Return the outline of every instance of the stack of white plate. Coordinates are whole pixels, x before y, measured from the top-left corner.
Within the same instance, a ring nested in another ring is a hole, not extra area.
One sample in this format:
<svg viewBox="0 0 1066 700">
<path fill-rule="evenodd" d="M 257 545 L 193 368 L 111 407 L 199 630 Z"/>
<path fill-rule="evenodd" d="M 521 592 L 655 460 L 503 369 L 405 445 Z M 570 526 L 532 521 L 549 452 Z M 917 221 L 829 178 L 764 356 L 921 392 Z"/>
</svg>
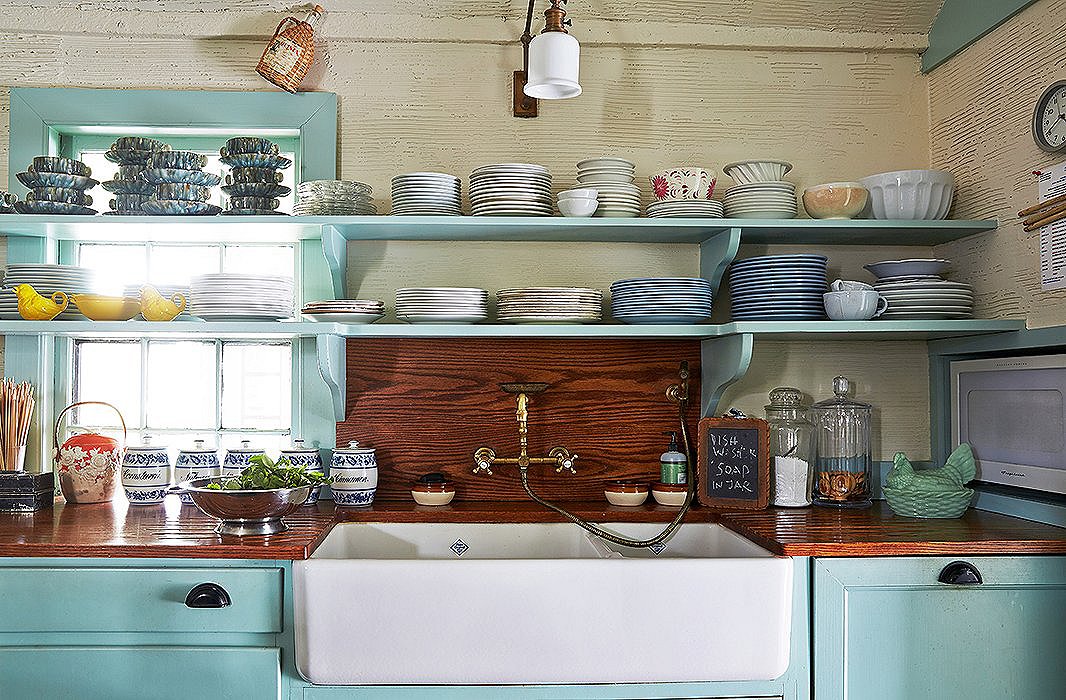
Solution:
<svg viewBox="0 0 1066 700">
<path fill-rule="evenodd" d="M 648 205 L 646 209 L 648 218 L 724 218 L 724 208 L 722 202 L 715 200 L 668 200 L 655 202 Z"/>
<path fill-rule="evenodd" d="M 599 322 L 602 317 L 602 292 L 595 289 L 571 287 L 532 287 L 526 288 L 501 289 L 497 293 L 497 316 L 499 321 L 507 323 L 590 323 Z"/>
<path fill-rule="evenodd" d="M 297 201 L 293 209 L 293 214 L 304 216 L 347 215 L 357 216 L 376 215 L 377 210 L 370 200 L 372 189 L 370 185 L 355 181 L 333 180 L 315 180 L 300 183 L 297 189 Z"/>
<path fill-rule="evenodd" d="M 433 287 L 429 288 L 407 288 L 396 290 L 396 312 L 398 320 L 410 323 L 473 323 L 484 321 L 488 316 L 488 294 L 486 290 L 475 288 L 447 287 Z"/>
<path fill-rule="evenodd" d="M 395 176 L 392 180 L 392 203 L 391 214 L 395 216 L 461 216 L 461 182 L 459 178 L 448 174 L 429 172 L 419 172 Z"/>
<path fill-rule="evenodd" d="M 712 288 L 709 282 L 701 278 L 638 278 L 616 281 L 611 286 L 612 297 L 611 302 L 612 315 L 616 320 L 632 324 L 682 324 L 703 322 L 710 318 L 712 303 Z"/>
<path fill-rule="evenodd" d="M 380 300 L 339 299 L 309 302 L 305 304 L 302 310 L 304 317 L 312 321 L 357 324 L 365 324 L 372 323 L 383 317 L 386 305 Z"/>
<path fill-rule="evenodd" d="M 483 166 L 476 169 L 470 175 L 469 193 L 471 204 L 471 213 L 475 216 L 552 216 L 554 212 L 551 174 L 545 167 L 536 164 L 509 163 Z"/>
<path fill-rule="evenodd" d="M 578 170 L 577 180 L 582 186 L 597 188 L 599 204 L 594 216 L 599 217 L 608 217 L 631 218 L 639 216 L 640 212 L 641 195 L 639 187 L 633 184 L 635 177 L 635 167 L 633 163 L 625 159 L 613 157 L 603 157 L 583 160 L 577 164 Z"/>
<path fill-rule="evenodd" d="M 973 291 L 970 285 L 958 282 L 947 281 L 936 275 L 921 275 L 919 276 L 900 276 L 883 278 L 872 284 L 878 293 L 888 301 L 888 309 L 878 318 L 888 320 L 916 320 L 965 319 L 973 317 Z"/>
<path fill-rule="evenodd" d="M 812 254 L 792 254 L 763 256 L 737 261 L 730 266 L 729 281 L 733 321 L 768 320 L 825 320 L 823 294 L 827 291 L 826 256 Z"/>
<path fill-rule="evenodd" d="M 54 292 L 59 291 L 69 294 L 80 293 L 96 293 L 100 292 L 97 274 L 90 269 L 75 266 L 48 264 L 11 264 L 7 266 L 3 282 L 4 289 L 0 293 L 0 319 L 9 320 L 18 320 L 22 318 L 18 311 L 17 297 L 11 288 L 19 284 L 30 284 L 41 296 L 51 296 Z M 66 310 L 58 316 L 56 320 L 85 320 L 85 316 L 79 312 L 71 301 Z"/>
<path fill-rule="evenodd" d="M 797 198 L 794 184 L 786 181 L 771 181 L 739 185 L 735 185 L 726 191 L 724 197 L 724 207 L 726 215 L 731 218 L 750 218 L 783 219 L 795 218 L 797 211 Z"/>
<path fill-rule="evenodd" d="M 266 321 L 290 318 L 293 314 L 295 292 L 293 277 L 227 273 L 212 273 L 197 276 L 192 279 L 190 289 L 189 312 L 193 315 L 207 320 L 230 321 Z"/>
</svg>

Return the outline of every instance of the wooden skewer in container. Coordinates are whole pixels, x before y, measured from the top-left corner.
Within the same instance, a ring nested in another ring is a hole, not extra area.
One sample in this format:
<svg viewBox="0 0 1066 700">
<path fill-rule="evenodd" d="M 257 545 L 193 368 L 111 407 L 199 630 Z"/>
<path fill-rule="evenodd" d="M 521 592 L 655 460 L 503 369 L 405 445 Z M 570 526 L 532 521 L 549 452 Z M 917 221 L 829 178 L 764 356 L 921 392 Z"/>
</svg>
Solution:
<svg viewBox="0 0 1066 700">
<path fill-rule="evenodd" d="M 0 468 L 9 471 L 23 471 L 28 435 L 35 403 L 32 384 L 26 382 L 18 383 L 6 378 L 0 385 Z"/>
</svg>

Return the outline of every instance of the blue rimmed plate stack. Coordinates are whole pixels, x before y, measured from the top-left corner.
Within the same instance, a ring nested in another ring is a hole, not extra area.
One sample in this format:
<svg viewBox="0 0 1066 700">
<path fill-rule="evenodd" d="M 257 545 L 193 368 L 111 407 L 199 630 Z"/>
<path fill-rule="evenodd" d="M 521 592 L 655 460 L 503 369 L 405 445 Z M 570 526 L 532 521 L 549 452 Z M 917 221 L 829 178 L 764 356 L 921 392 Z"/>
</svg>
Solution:
<svg viewBox="0 0 1066 700">
<path fill-rule="evenodd" d="M 95 215 L 97 211 L 90 207 L 93 198 L 85 191 L 99 184 L 91 176 L 91 168 L 81 161 L 62 157 L 41 156 L 35 158 L 27 170 L 16 175 L 19 181 L 30 189 L 23 202 L 14 202 L 14 209 L 21 214 Z"/>
<path fill-rule="evenodd" d="M 709 320 L 712 306 L 712 286 L 707 280 L 700 278 L 633 278 L 614 282 L 611 286 L 611 304 L 612 316 L 618 321 L 631 324 L 693 324 Z"/>
<path fill-rule="evenodd" d="M 287 196 L 292 188 L 281 184 L 283 177 L 282 171 L 293 165 L 291 160 L 279 154 L 279 146 L 270 140 L 257 137 L 236 137 L 228 140 L 220 152 L 222 163 L 230 167 L 231 171 L 226 177 L 226 184 L 222 189 L 229 196 L 228 207 L 223 214 L 240 216 L 251 215 L 276 215 L 283 214 L 276 211 L 281 202 L 277 197 Z"/>
<path fill-rule="evenodd" d="M 147 137 L 119 137 L 104 154 L 108 161 L 118 164 L 118 170 L 113 178 L 102 183 L 102 187 L 116 196 L 110 202 L 111 209 L 103 214 L 112 215 L 143 215 L 142 205 L 149 200 L 154 192 L 154 186 L 143 179 L 143 173 L 149 166 L 149 161 L 153 153 L 170 150 L 170 145 Z"/>
<path fill-rule="evenodd" d="M 203 170 L 207 163 L 207 156 L 189 151 L 156 151 L 150 157 L 149 166 L 142 174 L 142 179 L 154 187 L 152 195 L 142 205 L 143 212 L 152 215 L 187 216 L 217 215 L 222 209 L 209 202 L 212 187 L 219 184 L 221 177 Z"/>
<path fill-rule="evenodd" d="M 733 321 L 782 321 L 821 320 L 826 319 L 822 296 L 827 290 L 826 256 L 814 254 L 788 254 L 763 256 L 737 261 L 730 266 L 729 283 Z"/>
</svg>

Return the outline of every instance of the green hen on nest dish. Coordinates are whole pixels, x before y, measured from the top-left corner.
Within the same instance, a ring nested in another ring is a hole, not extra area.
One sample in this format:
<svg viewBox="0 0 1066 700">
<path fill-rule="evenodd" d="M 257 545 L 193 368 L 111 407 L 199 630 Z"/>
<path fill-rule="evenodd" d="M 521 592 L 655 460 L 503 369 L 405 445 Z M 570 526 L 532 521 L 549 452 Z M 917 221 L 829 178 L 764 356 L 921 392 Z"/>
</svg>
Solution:
<svg viewBox="0 0 1066 700">
<path fill-rule="evenodd" d="M 956 518 L 962 516 L 968 508 L 975 492 L 964 485 L 974 479 L 976 472 L 975 459 L 970 445 L 964 442 L 949 457 L 944 466 L 933 469 L 916 470 L 901 451 L 895 455 L 893 468 L 887 476 L 883 491 L 890 507 L 896 515 L 920 518 Z"/>
</svg>

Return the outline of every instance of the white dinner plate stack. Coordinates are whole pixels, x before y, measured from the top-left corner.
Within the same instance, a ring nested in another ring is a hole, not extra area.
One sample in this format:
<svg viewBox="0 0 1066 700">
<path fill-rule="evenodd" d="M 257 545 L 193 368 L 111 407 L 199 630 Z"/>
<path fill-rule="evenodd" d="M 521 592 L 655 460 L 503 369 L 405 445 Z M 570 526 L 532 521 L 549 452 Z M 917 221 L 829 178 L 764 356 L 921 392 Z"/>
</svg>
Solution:
<svg viewBox="0 0 1066 700">
<path fill-rule="evenodd" d="M 951 260 L 929 258 L 914 258 L 901 260 L 882 261 L 865 265 L 866 269 L 879 278 L 872 285 L 888 303 L 888 309 L 878 318 L 888 320 L 930 320 L 967 319 L 973 317 L 973 290 L 969 284 L 944 280 L 940 274 L 950 267 Z"/>
<path fill-rule="evenodd" d="M 525 288 L 500 289 L 496 294 L 498 320 L 505 323 L 594 323 L 602 320 L 602 292 L 596 289 L 573 287 L 531 287 Z"/>
<path fill-rule="evenodd" d="M 577 179 L 582 187 L 595 188 L 598 192 L 598 206 L 594 216 L 610 218 L 633 218 L 640 215 L 641 193 L 639 187 L 633 184 L 635 177 L 635 165 L 626 159 L 611 157 L 601 157 L 581 161 L 577 164 L 578 172 Z"/>
<path fill-rule="evenodd" d="M 297 201 L 293 209 L 293 214 L 301 216 L 322 216 L 329 215 L 356 216 L 377 215 L 377 210 L 370 200 L 372 189 L 370 185 L 356 181 L 334 180 L 315 180 L 300 183 L 297 189 Z"/>
<path fill-rule="evenodd" d="M 432 172 L 419 172 L 395 176 L 391 185 L 392 199 L 391 214 L 395 216 L 461 216 L 461 180 L 457 177 L 448 174 Z"/>
<path fill-rule="evenodd" d="M 727 217 L 736 218 L 786 219 L 795 218 L 797 211 L 797 198 L 794 184 L 787 181 L 772 181 L 735 185 L 726 191 L 724 197 L 724 209 Z"/>
<path fill-rule="evenodd" d="M 813 254 L 792 254 L 763 256 L 737 261 L 730 265 L 729 282 L 733 321 L 773 320 L 777 321 L 826 319 L 822 295 L 827 291 L 826 256 Z"/>
<path fill-rule="evenodd" d="M 375 322 L 383 317 L 385 310 L 385 303 L 380 300 L 341 299 L 337 300 L 325 300 L 309 302 L 305 304 L 301 312 L 305 318 L 312 321 L 357 324 L 366 324 Z"/>
<path fill-rule="evenodd" d="M 472 215 L 477 216 L 552 216 L 554 212 L 554 202 L 552 192 L 552 178 L 550 172 L 542 166 L 534 164 L 508 163 L 482 166 L 474 170 L 470 175 L 469 192 Z"/>
<path fill-rule="evenodd" d="M 11 288 L 19 284 L 29 284 L 42 296 L 51 296 L 54 292 L 59 291 L 69 294 L 76 293 L 96 293 L 100 292 L 98 276 L 93 270 L 76 266 L 49 264 L 9 264 L 6 269 L 3 284 L 4 288 L 0 293 L 0 319 L 9 320 L 18 320 L 22 318 L 18 311 L 17 297 Z M 73 302 L 69 302 L 67 309 L 58 316 L 56 320 L 86 320 L 85 316 L 79 312 Z"/>
<path fill-rule="evenodd" d="M 295 292 L 293 278 L 289 277 L 230 273 L 211 273 L 194 277 L 191 282 L 188 310 L 194 316 L 213 321 L 270 321 L 293 317 Z"/>
<path fill-rule="evenodd" d="M 701 278 L 637 278 L 617 281 L 611 285 L 611 308 L 613 318 L 624 323 L 635 324 L 688 324 L 704 322 L 710 318 L 712 303 L 712 288 L 709 282 Z"/>
<path fill-rule="evenodd" d="M 646 210 L 648 218 L 724 218 L 724 208 L 722 202 L 715 200 L 668 200 L 653 202 L 647 206 Z"/>
<path fill-rule="evenodd" d="M 486 320 L 488 316 L 488 292 L 484 289 L 453 287 L 432 287 L 428 288 L 407 288 L 396 290 L 396 313 L 398 320 L 410 323 L 475 323 Z"/>
</svg>

